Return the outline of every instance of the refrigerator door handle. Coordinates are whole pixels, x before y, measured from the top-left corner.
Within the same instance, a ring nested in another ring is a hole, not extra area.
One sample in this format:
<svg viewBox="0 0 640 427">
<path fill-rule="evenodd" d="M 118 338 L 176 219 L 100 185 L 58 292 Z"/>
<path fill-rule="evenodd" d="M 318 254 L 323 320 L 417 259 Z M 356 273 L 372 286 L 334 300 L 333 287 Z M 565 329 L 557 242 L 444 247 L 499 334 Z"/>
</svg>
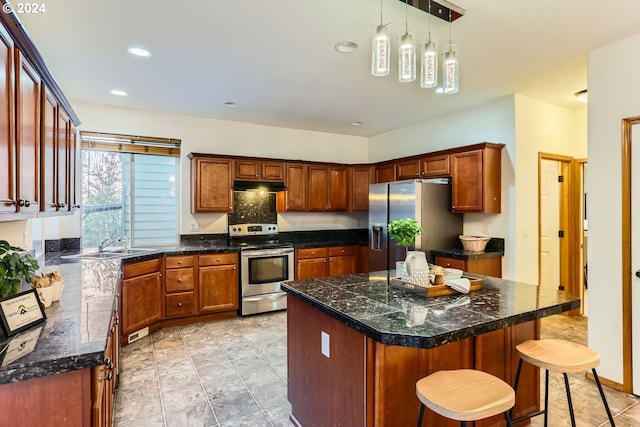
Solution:
<svg viewBox="0 0 640 427">
<path fill-rule="evenodd" d="M 384 233 L 384 226 L 380 225 L 372 225 L 372 229 L 371 250 L 383 251 Z"/>
</svg>

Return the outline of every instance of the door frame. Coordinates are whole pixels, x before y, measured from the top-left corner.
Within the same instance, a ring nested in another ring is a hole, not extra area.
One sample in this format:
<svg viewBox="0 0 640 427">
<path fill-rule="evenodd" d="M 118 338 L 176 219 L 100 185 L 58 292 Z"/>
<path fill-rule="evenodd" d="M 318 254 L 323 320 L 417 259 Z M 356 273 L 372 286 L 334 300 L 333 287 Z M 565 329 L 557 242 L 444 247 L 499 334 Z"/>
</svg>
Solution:
<svg viewBox="0 0 640 427">
<path fill-rule="evenodd" d="M 632 335 L 632 267 L 631 263 L 632 247 L 631 235 L 632 217 L 631 207 L 632 187 L 631 177 L 632 163 L 631 153 L 632 147 L 632 126 L 640 123 L 640 116 L 622 119 L 622 191 L 621 195 L 622 209 L 622 266 L 622 339 L 623 361 L 623 391 L 629 393 L 633 392 L 633 372 Z"/>
<path fill-rule="evenodd" d="M 561 187 L 560 214 L 560 225 L 565 235 L 560 241 L 560 280 L 564 287 L 565 291 L 578 297 L 582 300 L 584 296 L 583 286 L 579 274 L 571 274 L 581 268 L 579 255 L 580 243 L 579 233 L 581 229 L 579 181 L 579 169 L 580 163 L 572 157 L 550 153 L 538 152 L 538 277 L 541 277 L 542 262 L 540 254 L 542 226 L 541 176 L 542 160 L 548 160 L 560 162 L 560 172 L 564 179 L 564 183 Z M 566 312 L 570 316 L 577 316 L 583 314 L 582 303 L 580 308 Z"/>
</svg>

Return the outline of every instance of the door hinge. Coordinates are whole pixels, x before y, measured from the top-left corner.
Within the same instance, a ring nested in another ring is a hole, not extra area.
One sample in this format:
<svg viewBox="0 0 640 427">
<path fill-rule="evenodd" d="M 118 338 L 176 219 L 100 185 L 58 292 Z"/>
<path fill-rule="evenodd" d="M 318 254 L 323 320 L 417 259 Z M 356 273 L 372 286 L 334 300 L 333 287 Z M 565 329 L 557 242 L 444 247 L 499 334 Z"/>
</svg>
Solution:
<svg viewBox="0 0 640 427">
<path fill-rule="evenodd" d="M 565 289 L 564 285 L 559 285 L 558 288 L 559 291 L 564 291 Z"/>
<path fill-rule="evenodd" d="M 559 183 L 563 183 L 564 181 L 564 176 L 560 175 L 558 177 L 558 181 Z"/>
<path fill-rule="evenodd" d="M 564 236 L 564 232 L 563 230 L 559 230 L 558 232 L 558 236 L 559 238 L 563 238 Z"/>
</svg>

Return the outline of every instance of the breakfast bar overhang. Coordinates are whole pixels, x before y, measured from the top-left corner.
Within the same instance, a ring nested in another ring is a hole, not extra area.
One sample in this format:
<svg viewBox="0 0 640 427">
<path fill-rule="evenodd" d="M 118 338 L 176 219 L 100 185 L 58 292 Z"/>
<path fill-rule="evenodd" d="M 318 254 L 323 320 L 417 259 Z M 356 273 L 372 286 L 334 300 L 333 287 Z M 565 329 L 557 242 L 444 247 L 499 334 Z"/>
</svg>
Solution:
<svg viewBox="0 0 640 427">
<path fill-rule="evenodd" d="M 514 346 L 524 341 L 539 338 L 541 318 L 578 308 L 581 300 L 561 291 L 546 290 L 538 286 L 484 276 L 469 275 L 483 279 L 483 288 L 469 293 L 427 298 L 391 286 L 389 281 L 393 276 L 393 270 L 370 273 L 286 282 L 281 285 L 288 292 L 288 397 L 292 406 L 291 421 L 302 427 L 364 426 L 369 427 L 397 427 L 416 426 L 419 404 L 415 391 L 415 383 L 421 378 L 439 370 L 473 368 L 488 372 L 513 385 L 518 359 Z M 538 411 L 540 403 L 540 378 L 538 368 L 524 365 L 513 415 L 517 417 Z M 455 422 L 428 411 L 426 426 L 458 426 Z M 501 415 L 475 423 L 475 426 L 500 426 L 505 422 Z"/>
</svg>

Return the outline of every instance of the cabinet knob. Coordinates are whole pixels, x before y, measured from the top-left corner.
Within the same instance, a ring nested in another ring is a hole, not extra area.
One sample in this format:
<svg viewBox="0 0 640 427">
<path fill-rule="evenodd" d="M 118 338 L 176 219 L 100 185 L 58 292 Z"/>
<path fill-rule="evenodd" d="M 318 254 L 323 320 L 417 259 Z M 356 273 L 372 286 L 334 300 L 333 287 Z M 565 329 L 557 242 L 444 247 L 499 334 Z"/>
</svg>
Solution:
<svg viewBox="0 0 640 427">
<path fill-rule="evenodd" d="M 216 262 L 220 262 L 221 261 L 220 258 L 216 258 Z"/>
<path fill-rule="evenodd" d="M 22 199 L 18 199 L 16 204 L 21 207 L 23 207 L 25 205 L 25 201 Z"/>
<path fill-rule="evenodd" d="M 419 173 L 416 173 L 416 176 L 419 176 Z"/>
<path fill-rule="evenodd" d="M 112 327 L 110 330 L 110 331 L 112 334 L 115 333 L 115 327 Z"/>
<path fill-rule="evenodd" d="M 315 255 L 315 252 L 311 252 L 311 255 Z"/>
<path fill-rule="evenodd" d="M 110 381 L 114 378 L 113 377 L 112 373 L 108 373 L 105 378 L 105 380 Z"/>
<path fill-rule="evenodd" d="M 163 274 L 161 273 L 159 273 L 159 277 L 162 278 L 163 276 Z"/>
<path fill-rule="evenodd" d="M 635 272 L 635 276 L 639 278 L 640 278 L 640 270 L 638 270 Z"/>
<path fill-rule="evenodd" d="M 330 262 L 333 262 L 334 261 L 332 257 L 330 260 Z"/>
<path fill-rule="evenodd" d="M 177 281 L 179 282 L 177 283 L 180 283 L 182 282 L 182 279 L 180 278 L 179 277 Z"/>
<path fill-rule="evenodd" d="M 326 263 L 327 261 L 328 260 L 324 259 L 323 262 Z"/>
<path fill-rule="evenodd" d="M 178 264 L 181 265 L 182 263 L 182 261 L 178 261 Z"/>
<path fill-rule="evenodd" d="M 31 203 L 29 200 L 25 200 L 24 205 L 25 207 L 29 207 Z"/>
<path fill-rule="evenodd" d="M 178 302 L 177 306 L 180 307 L 182 307 L 182 303 L 180 302 Z"/>
<path fill-rule="evenodd" d="M 340 252 L 345 253 L 345 250 L 344 249 Z"/>
<path fill-rule="evenodd" d="M 237 270 L 237 267 L 235 266 L 232 268 L 235 270 Z"/>
<path fill-rule="evenodd" d="M 259 177 L 259 174 L 255 174 L 255 177 Z"/>
<path fill-rule="evenodd" d="M 451 267 L 451 264 L 450 263 L 446 263 L 446 267 Z"/>
</svg>

